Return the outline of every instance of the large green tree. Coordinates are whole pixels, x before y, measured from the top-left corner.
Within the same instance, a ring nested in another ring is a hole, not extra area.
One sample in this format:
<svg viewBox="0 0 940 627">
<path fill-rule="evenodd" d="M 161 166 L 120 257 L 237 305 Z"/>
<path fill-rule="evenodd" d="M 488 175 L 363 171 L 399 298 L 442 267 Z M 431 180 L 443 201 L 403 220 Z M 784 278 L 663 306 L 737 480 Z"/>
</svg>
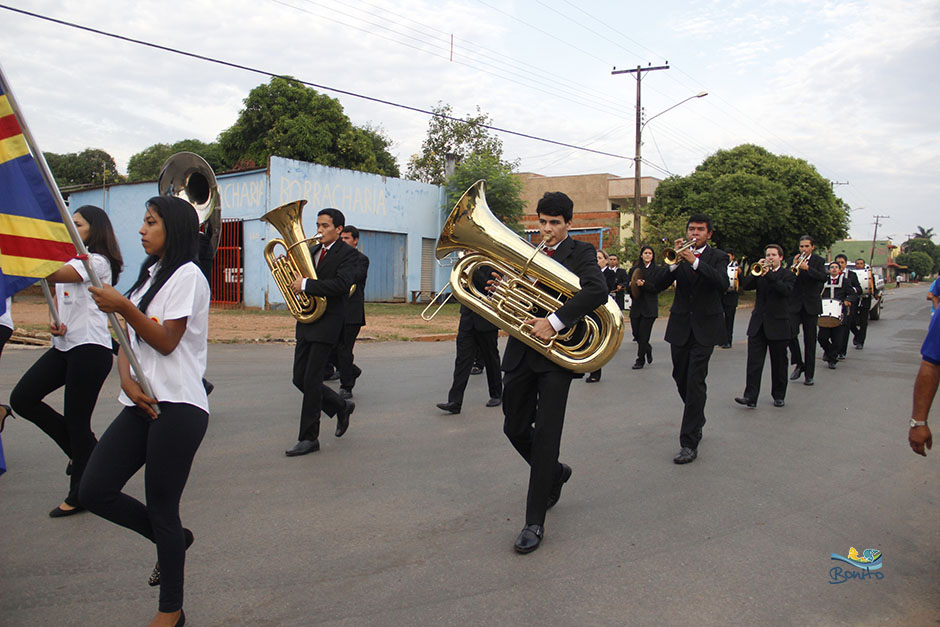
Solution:
<svg viewBox="0 0 940 627">
<path fill-rule="evenodd" d="M 927 254 L 931 261 L 930 274 L 940 271 L 940 246 L 936 245 L 932 240 L 924 237 L 916 236 L 901 245 L 901 250 L 907 253 L 921 252 Z"/>
<path fill-rule="evenodd" d="M 905 267 L 916 275 L 916 278 L 923 280 L 931 274 L 933 263 L 933 259 L 926 253 L 919 251 L 899 254 L 896 259 L 896 263 Z"/>
<path fill-rule="evenodd" d="M 178 152 L 186 151 L 195 153 L 204 158 L 216 172 L 227 170 L 230 165 L 223 160 L 220 146 L 216 142 L 208 143 L 195 139 L 185 139 L 172 144 L 157 143 L 132 156 L 128 162 L 127 175 L 127 180 L 131 182 L 157 179 L 164 164 L 169 157 Z"/>
<path fill-rule="evenodd" d="M 384 134 L 369 127 L 361 128 L 354 126 L 345 114 L 339 101 L 318 92 L 289 77 L 276 77 L 252 90 L 244 101 L 244 107 L 234 125 L 221 133 L 219 138 L 223 159 L 237 169 L 266 165 L 269 156 L 273 155 L 331 166 L 397 177 L 398 171 L 394 157 L 386 150 L 391 143 Z"/>
<path fill-rule="evenodd" d="M 88 148 L 79 153 L 70 153 L 60 154 L 48 152 L 43 153 L 46 160 L 59 187 L 86 185 L 100 185 L 104 182 L 111 183 L 122 182 L 125 178 L 118 173 L 113 157 L 104 150 Z"/>
<path fill-rule="evenodd" d="M 509 227 L 519 231 L 521 218 L 526 205 L 521 196 L 523 184 L 521 180 L 513 175 L 513 164 L 505 163 L 488 153 L 481 153 L 468 156 L 457 166 L 453 175 L 446 180 L 447 212 L 455 205 L 465 191 L 478 180 L 486 178 L 486 201 L 490 210 Z"/>
<path fill-rule="evenodd" d="M 681 224 L 679 231 L 663 235 L 668 241 L 684 232 L 684 219 L 693 213 L 704 213 L 712 219 L 714 230 L 713 240 L 718 247 L 734 249 L 739 259 L 744 255 L 752 259 L 762 257 L 762 248 L 769 243 L 781 244 L 786 251 L 797 251 L 800 235 L 810 234 L 818 246 L 825 247 L 846 236 L 849 219 L 848 207 L 833 193 L 831 185 L 807 161 L 784 155 L 774 155 L 760 146 L 745 144 L 729 150 L 721 150 L 710 156 L 689 175 L 669 177 L 660 184 L 648 213 L 653 233 L 658 236 L 664 224 L 675 230 Z"/>
<path fill-rule="evenodd" d="M 489 154 L 498 161 L 502 160 L 502 141 L 482 126 L 492 124 L 489 116 L 481 112 L 478 105 L 476 116 L 469 115 L 464 117 L 465 122 L 454 119 L 452 106 L 440 102 L 432 110 L 435 115 L 429 120 L 427 136 L 422 144 L 421 152 L 412 156 L 409 160 L 406 177 L 412 180 L 441 185 L 445 183 L 446 176 L 445 167 L 447 154 L 455 154 L 459 162 L 475 154 Z"/>
</svg>

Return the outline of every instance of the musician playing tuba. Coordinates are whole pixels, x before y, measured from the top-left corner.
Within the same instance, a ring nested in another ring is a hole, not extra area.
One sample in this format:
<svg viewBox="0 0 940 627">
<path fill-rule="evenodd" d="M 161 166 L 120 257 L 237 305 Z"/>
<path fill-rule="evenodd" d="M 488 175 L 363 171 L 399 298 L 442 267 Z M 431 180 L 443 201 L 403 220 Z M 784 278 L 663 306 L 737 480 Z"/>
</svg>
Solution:
<svg viewBox="0 0 940 627">
<path fill-rule="evenodd" d="M 543 537 L 546 511 L 558 501 L 562 487 L 571 475 L 571 467 L 558 461 L 560 444 L 568 394 L 573 373 L 511 335 L 506 346 L 502 366 L 505 372 L 503 398 L 504 432 L 512 444 L 530 466 L 525 526 L 515 541 L 515 551 L 527 554 L 537 549 Z M 575 325 L 579 320 L 607 302 L 608 289 L 597 262 L 595 249 L 591 244 L 573 239 L 569 235 L 573 214 L 573 201 L 563 192 L 551 192 L 544 195 L 538 202 L 537 213 L 545 253 L 577 276 L 581 287 L 554 312 L 538 312 L 525 322 L 537 338 L 547 341 L 559 332 Z M 490 289 L 495 289 L 499 277 L 490 284 Z"/>
</svg>

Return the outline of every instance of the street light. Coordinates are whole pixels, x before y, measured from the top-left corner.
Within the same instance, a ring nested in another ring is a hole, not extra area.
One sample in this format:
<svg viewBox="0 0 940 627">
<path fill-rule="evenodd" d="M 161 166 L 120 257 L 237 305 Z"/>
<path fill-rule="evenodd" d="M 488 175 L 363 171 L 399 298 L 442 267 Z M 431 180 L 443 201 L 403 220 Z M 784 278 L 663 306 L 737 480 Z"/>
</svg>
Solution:
<svg viewBox="0 0 940 627">
<path fill-rule="evenodd" d="M 639 87 L 638 85 L 637 96 L 636 119 L 635 171 L 634 198 L 634 223 L 633 227 L 634 239 L 637 244 L 641 243 L 640 191 L 641 185 L 641 136 L 643 128 L 652 120 L 677 107 L 690 100 L 704 97 L 708 95 L 708 91 L 703 91 L 693 96 L 691 96 L 679 102 L 649 118 L 645 122 L 641 123 L 641 105 L 639 97 Z"/>
</svg>

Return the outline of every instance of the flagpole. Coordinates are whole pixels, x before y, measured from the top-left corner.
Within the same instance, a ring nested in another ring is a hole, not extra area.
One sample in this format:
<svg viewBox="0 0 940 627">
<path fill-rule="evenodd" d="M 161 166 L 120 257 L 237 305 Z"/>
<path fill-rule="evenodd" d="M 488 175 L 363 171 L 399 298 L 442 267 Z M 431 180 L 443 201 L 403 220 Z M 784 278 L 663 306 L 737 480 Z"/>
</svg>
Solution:
<svg viewBox="0 0 940 627">
<path fill-rule="evenodd" d="M 47 280 L 44 278 L 39 281 L 41 285 L 43 293 L 45 297 L 54 323 L 57 328 L 61 325 L 61 321 L 58 315 L 57 309 Z"/>
<path fill-rule="evenodd" d="M 94 269 L 85 246 L 79 234 L 42 152 L 38 150 L 37 145 L 24 118 L 0 64 L 0 84 L 18 124 L 48 189 L 56 203 L 64 224 L 92 283 L 97 288 L 104 286 Z M 115 334 L 116 338 L 137 378 L 139 384 L 144 394 L 153 398 L 152 389 L 135 354 L 130 348 L 129 341 L 116 314 L 112 312 L 107 314 L 108 319 Z M 159 406 L 153 405 L 155 413 L 160 414 Z"/>
</svg>

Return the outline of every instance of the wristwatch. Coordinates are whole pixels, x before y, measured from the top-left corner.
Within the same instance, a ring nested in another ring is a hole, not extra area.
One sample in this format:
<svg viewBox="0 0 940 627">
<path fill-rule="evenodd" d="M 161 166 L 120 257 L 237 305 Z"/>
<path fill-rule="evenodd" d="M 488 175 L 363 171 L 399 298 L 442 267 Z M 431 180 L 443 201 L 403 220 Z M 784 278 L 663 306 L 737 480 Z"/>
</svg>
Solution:
<svg viewBox="0 0 940 627">
<path fill-rule="evenodd" d="M 910 428 L 920 427 L 923 426 L 927 426 L 927 421 L 917 421 L 913 418 L 911 418 L 910 421 Z"/>
</svg>

